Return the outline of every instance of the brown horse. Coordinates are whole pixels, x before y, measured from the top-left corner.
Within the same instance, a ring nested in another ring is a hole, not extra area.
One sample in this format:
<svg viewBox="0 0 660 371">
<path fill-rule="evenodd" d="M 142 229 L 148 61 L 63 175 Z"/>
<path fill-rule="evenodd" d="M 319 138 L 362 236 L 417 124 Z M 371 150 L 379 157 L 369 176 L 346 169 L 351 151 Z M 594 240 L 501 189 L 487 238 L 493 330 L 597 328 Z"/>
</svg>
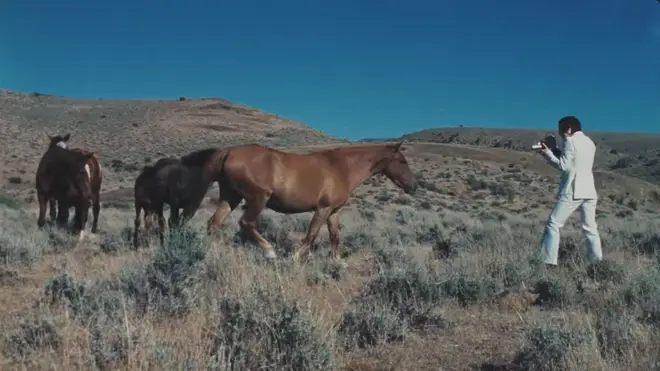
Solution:
<svg viewBox="0 0 660 371">
<path fill-rule="evenodd" d="M 135 212 L 133 243 L 136 249 L 138 245 L 138 233 L 140 225 L 140 214 L 144 211 L 145 228 L 147 233 L 151 232 L 154 215 L 158 219 L 160 241 L 162 245 L 165 239 L 163 234 L 165 226 L 163 212 L 164 202 L 170 206 L 170 217 L 169 222 L 170 228 L 181 226 L 194 216 L 208 190 L 211 182 L 206 179 L 205 174 L 200 167 L 189 167 L 182 165 L 180 160 L 175 158 L 161 158 L 153 165 L 145 166 L 135 181 L 134 188 Z M 179 209 L 183 209 L 180 220 Z"/>
<path fill-rule="evenodd" d="M 183 164 L 202 166 L 211 180 L 218 182 L 220 192 L 219 205 L 207 225 L 208 234 L 221 225 L 242 200 L 246 200 L 245 210 L 238 225 L 257 241 L 269 258 L 277 257 L 271 245 L 257 230 L 257 219 L 265 207 L 286 214 L 314 212 L 307 234 L 293 251 L 293 258 L 296 262 L 303 253 L 308 253 L 317 236 L 321 226 L 325 223 L 328 229 L 334 258 L 340 260 L 338 211 L 347 203 L 352 191 L 374 174 L 383 174 L 409 195 L 415 192 L 417 183 L 404 155 L 400 150 L 402 142 L 394 144 L 348 146 L 302 154 L 289 153 L 256 144 L 243 145 L 225 148 L 210 148 L 193 152 L 181 158 Z"/>
<path fill-rule="evenodd" d="M 72 151 L 67 149 L 67 142 L 71 135 L 67 134 L 63 136 L 58 135 L 49 138 L 50 142 L 48 149 L 41 159 L 39 163 L 36 175 L 36 187 L 39 205 L 39 215 L 37 225 L 42 228 L 45 224 L 46 207 L 50 204 L 50 218 L 66 223 L 64 216 L 56 214 L 55 202 L 62 213 L 65 209 L 68 217 L 68 206 L 72 205 L 76 208 L 75 227 L 80 232 L 79 243 L 83 238 L 85 225 L 87 221 L 90 200 L 94 197 L 94 187 L 90 181 L 90 171 L 89 166 L 90 160 L 94 160 L 94 152 L 84 151 Z M 95 211 L 96 217 L 99 211 Z"/>
<path fill-rule="evenodd" d="M 89 156 L 87 162 L 84 167 L 86 175 L 85 179 L 91 190 L 91 199 L 93 215 L 93 219 L 91 233 L 98 233 L 98 219 L 100 211 L 100 193 L 102 182 L 102 173 L 100 164 L 95 156 L 94 152 L 79 148 L 69 148 L 68 141 L 70 138 L 70 134 L 52 137 L 60 140 L 55 144 L 62 148 L 67 149 L 73 152 Z M 57 202 L 57 220 L 59 225 L 67 225 L 69 217 L 69 209 L 71 205 L 63 202 Z M 55 208 L 56 200 L 50 199 L 50 205 L 52 211 Z M 83 230 L 86 223 L 86 217 L 83 226 Z M 51 218 L 54 212 L 51 211 Z"/>
</svg>

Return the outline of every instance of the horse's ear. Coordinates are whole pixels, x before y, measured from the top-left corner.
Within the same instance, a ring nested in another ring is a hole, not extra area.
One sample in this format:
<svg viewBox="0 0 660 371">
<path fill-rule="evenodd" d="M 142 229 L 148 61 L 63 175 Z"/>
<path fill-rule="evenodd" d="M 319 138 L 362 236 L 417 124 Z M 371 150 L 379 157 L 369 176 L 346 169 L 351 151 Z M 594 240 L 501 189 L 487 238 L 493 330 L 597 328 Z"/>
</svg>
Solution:
<svg viewBox="0 0 660 371">
<path fill-rule="evenodd" d="M 403 140 L 394 145 L 394 148 L 395 152 L 399 152 L 401 147 L 403 143 Z"/>
<path fill-rule="evenodd" d="M 65 134 L 62 138 L 64 142 L 67 142 L 70 138 L 70 133 L 66 133 L 68 134 Z"/>
</svg>

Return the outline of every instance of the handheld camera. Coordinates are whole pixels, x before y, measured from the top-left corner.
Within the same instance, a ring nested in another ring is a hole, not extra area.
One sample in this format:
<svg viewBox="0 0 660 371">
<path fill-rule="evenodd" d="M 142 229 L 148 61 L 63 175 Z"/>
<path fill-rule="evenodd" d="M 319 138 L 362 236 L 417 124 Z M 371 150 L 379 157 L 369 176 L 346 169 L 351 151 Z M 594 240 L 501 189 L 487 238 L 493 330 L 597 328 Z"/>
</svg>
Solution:
<svg viewBox="0 0 660 371">
<path fill-rule="evenodd" d="M 557 141 L 555 135 L 551 134 L 547 134 L 545 138 L 539 142 L 538 142 L 531 147 L 534 149 L 541 149 L 542 147 L 541 143 L 545 144 L 547 148 L 551 150 L 553 154 L 557 157 L 561 157 L 561 151 L 557 146 Z"/>
</svg>

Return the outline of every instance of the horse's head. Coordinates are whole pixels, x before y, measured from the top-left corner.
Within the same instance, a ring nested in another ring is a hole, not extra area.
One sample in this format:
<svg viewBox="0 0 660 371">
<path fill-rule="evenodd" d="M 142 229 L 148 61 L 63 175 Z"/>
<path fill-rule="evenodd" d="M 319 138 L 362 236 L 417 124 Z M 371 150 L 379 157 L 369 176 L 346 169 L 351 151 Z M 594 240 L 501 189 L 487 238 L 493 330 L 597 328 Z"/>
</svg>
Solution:
<svg viewBox="0 0 660 371">
<path fill-rule="evenodd" d="M 70 152 L 74 155 L 69 160 L 69 171 L 71 171 L 72 181 L 78 184 L 78 187 L 85 187 L 86 190 L 89 184 L 87 180 L 89 180 L 90 175 L 86 167 L 90 159 L 94 157 L 95 153 L 90 151 L 82 153 Z"/>
<path fill-rule="evenodd" d="M 62 135 L 49 136 L 50 147 L 55 146 L 57 146 L 64 149 L 68 149 L 68 143 L 67 143 L 70 138 L 70 133 L 66 133 L 68 134 Z"/>
<path fill-rule="evenodd" d="M 380 171 L 384 175 L 400 188 L 404 190 L 407 194 L 414 194 L 417 187 L 417 182 L 401 149 L 403 141 L 393 144 L 386 145 L 386 150 L 387 152 Z"/>
</svg>

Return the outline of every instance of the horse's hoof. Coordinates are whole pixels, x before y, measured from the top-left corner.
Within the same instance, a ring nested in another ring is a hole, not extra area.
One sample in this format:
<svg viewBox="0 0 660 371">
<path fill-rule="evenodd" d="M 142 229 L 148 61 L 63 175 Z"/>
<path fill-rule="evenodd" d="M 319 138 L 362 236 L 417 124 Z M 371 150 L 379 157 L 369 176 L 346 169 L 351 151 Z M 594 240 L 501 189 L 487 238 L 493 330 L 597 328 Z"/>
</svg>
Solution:
<svg viewBox="0 0 660 371">
<path fill-rule="evenodd" d="M 269 259 L 273 259 L 277 258 L 277 256 L 273 248 L 268 248 L 265 253 L 265 257 Z"/>
<path fill-rule="evenodd" d="M 342 268 L 348 268 L 348 265 L 344 260 L 340 259 L 334 259 L 334 263 L 341 267 Z"/>
<path fill-rule="evenodd" d="M 294 263 L 298 263 L 300 260 L 300 253 L 298 252 L 294 252 L 291 256 L 292 260 Z"/>
</svg>

